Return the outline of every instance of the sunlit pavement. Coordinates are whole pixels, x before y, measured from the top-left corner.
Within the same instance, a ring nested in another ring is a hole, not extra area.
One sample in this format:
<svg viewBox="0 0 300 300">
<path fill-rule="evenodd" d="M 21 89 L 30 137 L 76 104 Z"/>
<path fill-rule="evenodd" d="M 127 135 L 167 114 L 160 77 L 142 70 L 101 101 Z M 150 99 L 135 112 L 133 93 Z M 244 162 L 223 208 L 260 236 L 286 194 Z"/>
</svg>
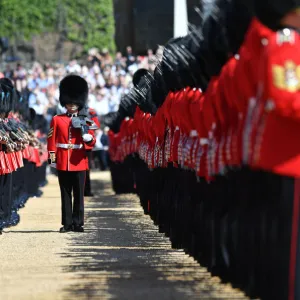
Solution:
<svg viewBox="0 0 300 300">
<path fill-rule="evenodd" d="M 61 234 L 57 231 L 60 226 L 60 195 L 57 178 L 52 175 L 48 176 L 49 184 L 43 189 L 44 195 L 40 198 L 33 198 L 28 201 L 25 208 L 20 211 L 21 221 L 18 226 L 7 229 L 0 238 L 1 243 L 0 284 L 0 299 L 39 299 L 122 299 L 126 300 L 139 299 L 145 300 L 150 299 L 158 300 L 165 299 L 246 299 L 242 293 L 233 289 L 228 285 L 220 284 L 219 278 L 211 278 L 209 273 L 190 257 L 180 250 L 173 250 L 168 239 L 161 234 L 153 224 L 149 217 L 144 215 L 136 195 L 114 195 L 110 185 L 110 172 L 92 172 L 94 198 L 87 198 L 85 202 L 85 232 Z"/>
</svg>

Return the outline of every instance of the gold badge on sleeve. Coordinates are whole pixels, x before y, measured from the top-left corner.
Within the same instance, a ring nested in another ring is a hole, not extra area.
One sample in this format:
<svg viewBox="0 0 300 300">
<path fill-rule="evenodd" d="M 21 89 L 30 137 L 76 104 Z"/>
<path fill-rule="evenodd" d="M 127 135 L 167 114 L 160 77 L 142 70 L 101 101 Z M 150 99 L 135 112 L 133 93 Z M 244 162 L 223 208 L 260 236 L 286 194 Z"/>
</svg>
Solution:
<svg viewBox="0 0 300 300">
<path fill-rule="evenodd" d="M 273 83 L 276 88 L 290 92 L 295 92 L 299 90 L 300 90 L 300 65 L 296 65 L 293 61 L 289 60 L 283 65 L 285 66 L 277 65 L 273 65 L 272 68 Z"/>
</svg>

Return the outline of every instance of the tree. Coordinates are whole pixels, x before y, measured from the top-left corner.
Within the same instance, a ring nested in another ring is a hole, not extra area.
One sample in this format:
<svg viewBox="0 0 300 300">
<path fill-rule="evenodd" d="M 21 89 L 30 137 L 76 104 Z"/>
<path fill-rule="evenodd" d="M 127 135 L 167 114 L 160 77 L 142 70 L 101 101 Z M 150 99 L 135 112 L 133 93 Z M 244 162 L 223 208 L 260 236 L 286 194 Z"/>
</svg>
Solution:
<svg viewBox="0 0 300 300">
<path fill-rule="evenodd" d="M 41 33 L 42 32 L 52 30 L 54 22 L 54 14 L 56 5 L 56 1 L 48 0 L 38 1 L 40 0 L 0 0 L 0 16 L 1 18 L 0 35 L 8 37 L 11 39 L 15 39 L 20 38 L 29 39 L 32 35 Z"/>
<path fill-rule="evenodd" d="M 67 33 L 68 39 L 75 42 L 79 42 L 83 45 L 85 50 L 87 50 L 92 47 L 96 47 L 100 48 L 107 47 L 110 51 L 115 51 L 114 34 L 114 28 L 113 5 L 112 0 L 88 0 L 90 1 L 82 0 L 63 0 L 67 9 Z"/>
<path fill-rule="evenodd" d="M 86 50 L 92 47 L 106 47 L 113 51 L 115 50 L 114 35 L 114 28 L 113 5 L 112 0 L 20 0 L 0 0 L 0 15 L 1 21 L 0 32 L 0 36 L 9 38 L 14 41 L 21 39 L 25 39 L 29 40 L 33 35 L 37 35 L 46 32 L 57 32 L 68 40 L 82 44 Z"/>
</svg>

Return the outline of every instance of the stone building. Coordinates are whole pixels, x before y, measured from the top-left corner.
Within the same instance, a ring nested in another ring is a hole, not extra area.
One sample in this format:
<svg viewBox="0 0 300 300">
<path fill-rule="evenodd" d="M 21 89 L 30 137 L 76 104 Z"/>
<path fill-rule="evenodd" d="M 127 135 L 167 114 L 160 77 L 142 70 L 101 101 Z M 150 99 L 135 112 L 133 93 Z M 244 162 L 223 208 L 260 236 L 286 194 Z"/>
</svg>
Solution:
<svg viewBox="0 0 300 300">
<path fill-rule="evenodd" d="M 116 29 L 116 42 L 117 48 L 125 52 L 126 46 L 131 45 L 137 54 L 144 54 L 148 48 L 156 49 L 158 44 L 164 45 L 169 39 L 173 37 L 173 24 L 174 0 L 114 0 L 114 5 Z M 200 0 L 187 0 L 188 10 L 188 18 L 190 23 L 197 25 L 200 20 L 199 15 L 195 12 L 195 7 L 200 7 Z"/>
</svg>

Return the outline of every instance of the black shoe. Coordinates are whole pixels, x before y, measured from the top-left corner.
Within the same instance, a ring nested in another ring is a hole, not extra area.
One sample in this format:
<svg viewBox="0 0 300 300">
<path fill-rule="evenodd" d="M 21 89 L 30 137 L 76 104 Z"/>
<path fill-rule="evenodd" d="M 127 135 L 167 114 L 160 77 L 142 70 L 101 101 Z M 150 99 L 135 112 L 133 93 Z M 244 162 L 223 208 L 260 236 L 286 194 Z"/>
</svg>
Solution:
<svg viewBox="0 0 300 300">
<path fill-rule="evenodd" d="M 75 226 L 74 225 L 73 230 L 75 232 L 84 232 L 84 228 L 81 226 L 77 226 L 79 225 Z"/>
<path fill-rule="evenodd" d="M 59 231 L 60 233 L 64 233 L 69 232 L 73 230 L 72 226 L 66 227 L 62 226 L 64 227 L 61 227 Z"/>
</svg>

